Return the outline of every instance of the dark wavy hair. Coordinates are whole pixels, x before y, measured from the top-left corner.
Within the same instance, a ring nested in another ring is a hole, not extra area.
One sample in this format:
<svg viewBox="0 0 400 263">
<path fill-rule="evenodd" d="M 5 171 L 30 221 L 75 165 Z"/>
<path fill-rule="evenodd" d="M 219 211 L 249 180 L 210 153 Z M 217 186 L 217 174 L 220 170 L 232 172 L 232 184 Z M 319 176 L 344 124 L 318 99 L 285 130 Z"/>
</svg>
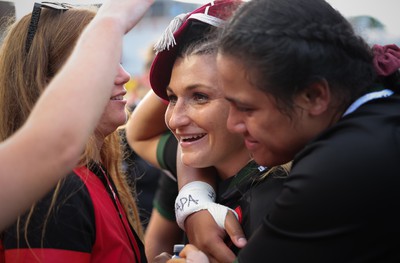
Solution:
<svg viewBox="0 0 400 263">
<path fill-rule="evenodd" d="M 377 79 L 373 64 L 373 54 L 371 49 L 368 45 L 360 36 L 356 35 L 350 23 L 336 10 L 323 0 L 253 0 L 241 6 L 220 34 L 220 40 L 219 53 L 233 57 L 243 63 L 248 79 L 252 85 L 274 96 L 280 108 L 285 111 L 290 113 L 293 108 L 293 96 L 313 82 L 323 79 L 327 81 L 338 103 L 338 110 L 343 111 L 358 97 L 374 89 Z M 379 80 L 381 84 L 398 87 L 399 82 L 398 71 L 388 83 L 388 78 Z"/>
</svg>

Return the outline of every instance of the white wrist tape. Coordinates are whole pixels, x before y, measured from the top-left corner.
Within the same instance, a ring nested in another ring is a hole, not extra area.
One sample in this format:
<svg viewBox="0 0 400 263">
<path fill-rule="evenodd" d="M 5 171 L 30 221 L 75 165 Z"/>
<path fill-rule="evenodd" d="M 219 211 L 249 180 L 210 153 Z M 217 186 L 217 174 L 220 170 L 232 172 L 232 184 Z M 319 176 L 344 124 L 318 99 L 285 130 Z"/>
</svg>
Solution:
<svg viewBox="0 0 400 263">
<path fill-rule="evenodd" d="M 238 218 L 237 213 L 232 209 L 222 205 L 214 203 L 215 201 L 215 192 L 213 188 L 208 184 L 200 181 L 195 181 L 186 185 L 180 190 L 177 198 L 175 204 L 175 211 L 177 223 L 181 229 L 185 230 L 184 225 L 185 219 L 190 215 L 198 211 L 207 209 L 214 219 L 217 224 L 220 228 L 225 229 L 224 225 L 226 216 L 229 210 Z"/>
<path fill-rule="evenodd" d="M 180 190 L 175 202 L 175 209 L 176 221 L 180 228 L 184 230 L 184 222 L 187 216 L 195 212 L 205 209 L 207 209 L 206 204 L 209 203 L 213 203 L 215 200 L 215 192 L 213 188 L 208 184 L 204 182 L 199 181 L 195 181 L 187 184 Z"/>
</svg>

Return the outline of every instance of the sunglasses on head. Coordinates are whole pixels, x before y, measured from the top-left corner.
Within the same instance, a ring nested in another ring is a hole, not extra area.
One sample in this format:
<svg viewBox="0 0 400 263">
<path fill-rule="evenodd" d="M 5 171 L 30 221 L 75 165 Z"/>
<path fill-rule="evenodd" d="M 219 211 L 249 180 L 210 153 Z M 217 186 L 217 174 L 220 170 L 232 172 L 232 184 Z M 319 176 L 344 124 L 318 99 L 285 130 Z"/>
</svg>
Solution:
<svg viewBox="0 0 400 263">
<path fill-rule="evenodd" d="M 48 8 L 56 11 L 63 12 L 68 10 L 74 6 L 71 5 L 66 3 L 46 2 L 40 2 L 42 3 L 35 2 L 34 5 L 29 26 L 25 47 L 26 53 L 28 53 L 34 37 L 37 30 L 38 24 L 39 21 L 42 8 Z"/>
</svg>

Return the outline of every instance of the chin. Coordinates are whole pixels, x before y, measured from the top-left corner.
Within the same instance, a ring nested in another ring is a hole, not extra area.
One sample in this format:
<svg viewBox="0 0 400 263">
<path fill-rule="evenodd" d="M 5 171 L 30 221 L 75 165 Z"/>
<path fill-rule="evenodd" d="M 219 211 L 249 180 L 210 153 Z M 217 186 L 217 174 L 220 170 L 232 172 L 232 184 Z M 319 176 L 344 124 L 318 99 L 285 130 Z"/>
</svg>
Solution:
<svg viewBox="0 0 400 263">
<path fill-rule="evenodd" d="M 182 157 L 182 159 L 181 160 L 184 165 L 194 168 L 204 168 L 205 166 L 198 163 L 198 159 L 196 158 L 192 159 L 194 158 Z"/>
<path fill-rule="evenodd" d="M 260 154 L 252 154 L 252 156 L 255 162 L 260 165 L 269 167 L 271 164 L 271 159 L 268 160 L 266 157 L 266 155 Z"/>
<path fill-rule="evenodd" d="M 115 121 L 116 126 L 118 126 L 118 127 L 126 124 L 127 120 L 127 116 L 125 114 L 124 116 L 120 116 L 117 120 L 116 118 Z"/>
</svg>

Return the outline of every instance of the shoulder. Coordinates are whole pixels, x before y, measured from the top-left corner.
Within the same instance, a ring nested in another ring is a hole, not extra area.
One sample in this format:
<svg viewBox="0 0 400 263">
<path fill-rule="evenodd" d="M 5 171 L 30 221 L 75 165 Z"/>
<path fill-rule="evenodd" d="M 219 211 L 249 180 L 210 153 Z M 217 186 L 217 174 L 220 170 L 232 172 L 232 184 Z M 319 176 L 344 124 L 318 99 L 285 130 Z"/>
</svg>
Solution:
<svg viewBox="0 0 400 263">
<path fill-rule="evenodd" d="M 95 223 L 93 205 L 86 187 L 80 178 L 75 173 L 71 173 L 54 188 L 54 189 L 35 205 L 32 214 L 26 213 L 21 219 L 18 237 L 17 225 L 13 225 L 4 232 L 4 244 L 6 249 L 17 247 L 29 247 L 24 237 L 26 233 L 31 248 L 38 248 L 42 246 L 42 238 L 46 239 L 45 247 L 52 248 L 56 247 L 71 250 L 86 252 L 90 251 L 95 239 Z M 24 225 L 29 220 L 27 231 L 25 233 Z"/>
</svg>

